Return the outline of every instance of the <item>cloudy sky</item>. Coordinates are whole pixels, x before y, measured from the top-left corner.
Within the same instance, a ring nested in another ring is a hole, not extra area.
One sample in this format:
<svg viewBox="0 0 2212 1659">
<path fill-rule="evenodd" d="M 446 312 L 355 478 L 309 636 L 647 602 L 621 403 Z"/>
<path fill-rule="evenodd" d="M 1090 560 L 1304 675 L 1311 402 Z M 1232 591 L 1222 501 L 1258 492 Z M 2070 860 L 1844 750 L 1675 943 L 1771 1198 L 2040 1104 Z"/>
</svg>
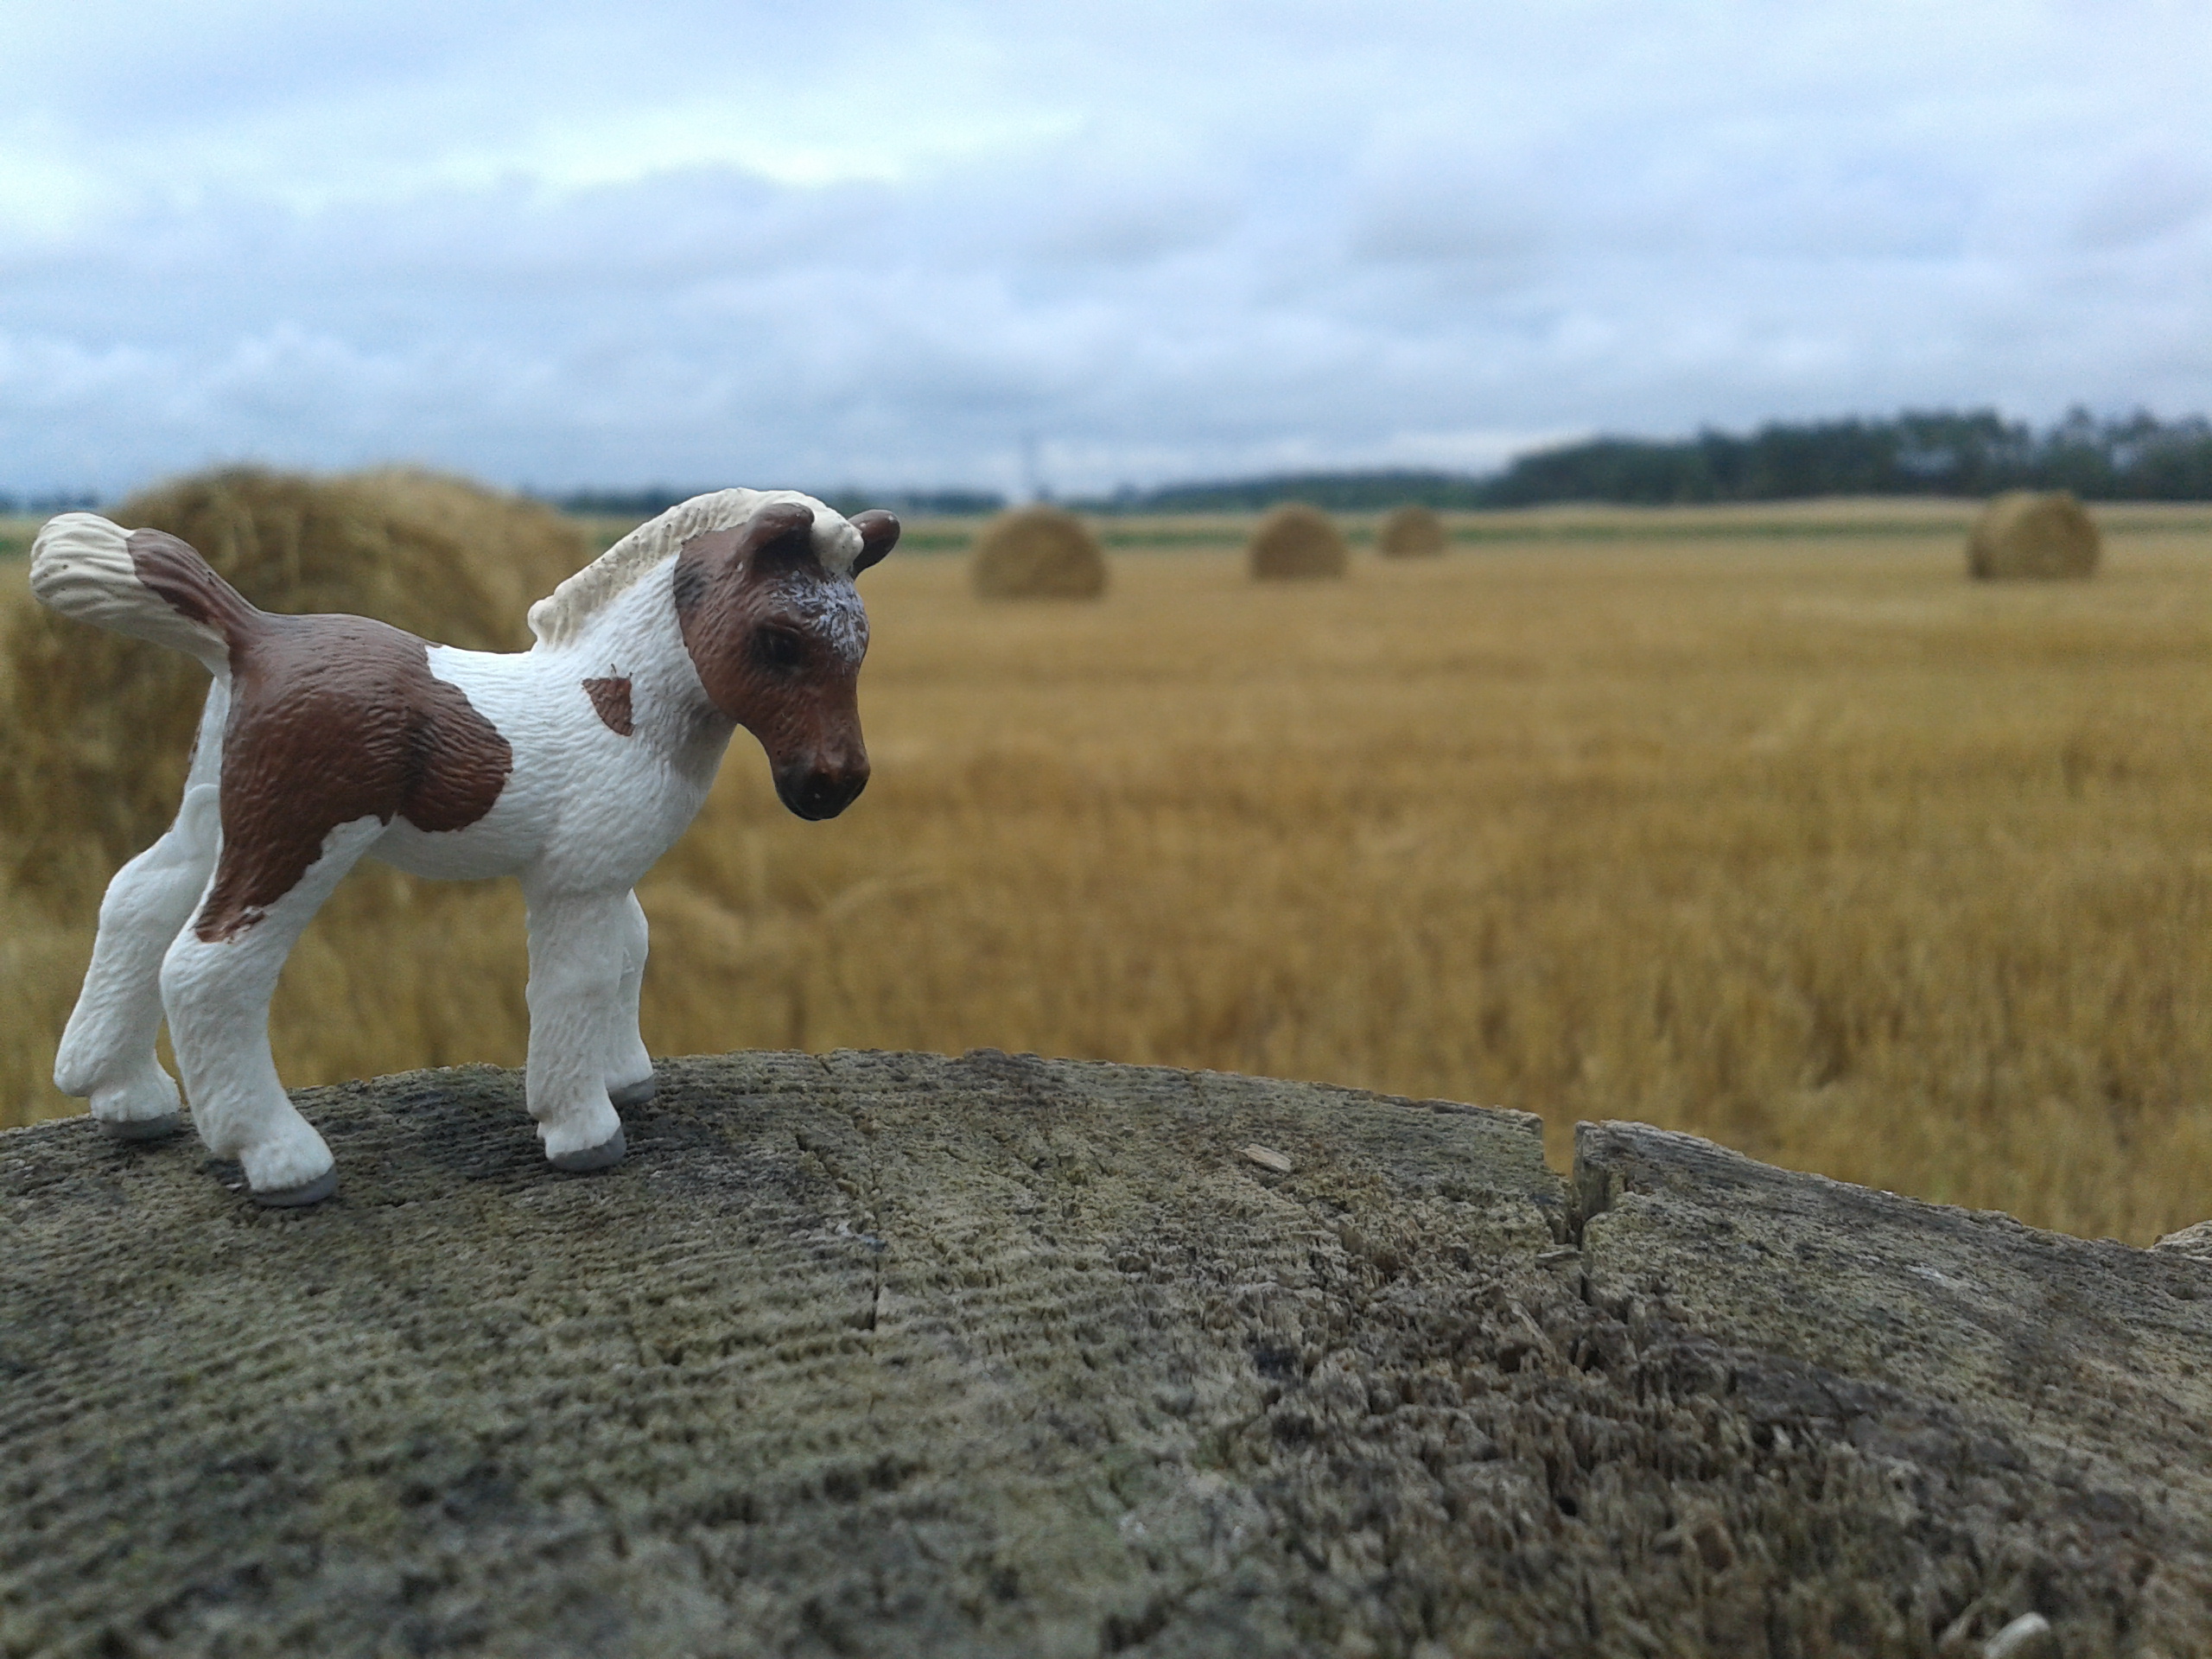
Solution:
<svg viewBox="0 0 2212 1659">
<path fill-rule="evenodd" d="M 1782 418 L 1986 404 L 2041 423 L 2079 401 L 2097 410 L 2212 410 L 2212 10 L 2199 0 L 1377 0 L 1116 3 L 454 0 L 76 0 L 0 7 L 0 491 L 124 490 L 163 474 L 238 458 L 326 468 L 411 459 L 534 487 L 724 483 L 1021 487 L 1026 445 L 1058 491 L 1313 467 L 1488 467 L 1531 444 L 1601 431 L 1663 435 Z"/>
</svg>

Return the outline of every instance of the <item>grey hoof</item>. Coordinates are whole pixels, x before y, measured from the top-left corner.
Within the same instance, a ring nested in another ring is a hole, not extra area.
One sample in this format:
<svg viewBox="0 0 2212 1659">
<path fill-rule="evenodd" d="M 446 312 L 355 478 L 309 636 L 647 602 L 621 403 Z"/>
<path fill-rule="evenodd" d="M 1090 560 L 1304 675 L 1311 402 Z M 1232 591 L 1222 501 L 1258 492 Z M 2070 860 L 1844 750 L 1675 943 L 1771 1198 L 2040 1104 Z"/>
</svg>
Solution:
<svg viewBox="0 0 2212 1659">
<path fill-rule="evenodd" d="M 548 1160 L 553 1167 L 566 1173 L 588 1173 L 609 1168 L 623 1160 L 626 1151 L 623 1132 L 619 1127 L 612 1136 L 599 1146 L 569 1154 L 550 1156 Z"/>
<path fill-rule="evenodd" d="M 658 1082 L 654 1075 L 649 1074 L 640 1080 L 610 1090 L 610 1103 L 618 1110 L 624 1110 L 643 1105 L 656 1097 Z"/>
<path fill-rule="evenodd" d="M 257 1205 L 271 1207 L 298 1207 L 312 1205 L 329 1197 L 335 1191 L 336 1173 L 334 1166 L 308 1181 L 293 1186 L 267 1191 L 255 1191 L 252 1195 Z"/>
<path fill-rule="evenodd" d="M 96 1120 L 107 1136 L 119 1142 L 143 1142 L 165 1138 L 177 1132 L 181 1125 L 181 1114 L 172 1112 L 158 1117 L 118 1120 L 104 1118 Z"/>
</svg>

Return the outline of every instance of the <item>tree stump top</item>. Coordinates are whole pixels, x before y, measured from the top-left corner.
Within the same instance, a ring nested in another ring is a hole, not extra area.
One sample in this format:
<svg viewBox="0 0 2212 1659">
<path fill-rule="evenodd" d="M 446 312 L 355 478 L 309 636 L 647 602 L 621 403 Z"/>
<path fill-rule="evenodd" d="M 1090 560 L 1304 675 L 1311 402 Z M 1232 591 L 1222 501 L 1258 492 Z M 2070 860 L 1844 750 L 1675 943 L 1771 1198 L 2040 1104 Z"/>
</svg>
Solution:
<svg viewBox="0 0 2212 1659">
<path fill-rule="evenodd" d="M 2082 1241 L 1760 1166 L 1694 1139 L 1625 1124 L 1585 1126 L 1573 1181 L 1548 1171 L 1534 1117 L 1315 1085 L 979 1053 L 751 1054 L 664 1062 L 658 1099 L 627 1115 L 630 1160 L 608 1175 L 560 1177 L 538 1157 L 513 1072 L 469 1066 L 300 1093 L 340 1161 L 338 1198 L 303 1214 L 257 1209 L 193 1142 L 118 1149 L 81 1118 L 0 1134 L 0 1654 L 1968 1654 L 2021 1613 L 2044 1614 L 2068 1656 L 2212 1649 L 2212 1261 Z"/>
</svg>

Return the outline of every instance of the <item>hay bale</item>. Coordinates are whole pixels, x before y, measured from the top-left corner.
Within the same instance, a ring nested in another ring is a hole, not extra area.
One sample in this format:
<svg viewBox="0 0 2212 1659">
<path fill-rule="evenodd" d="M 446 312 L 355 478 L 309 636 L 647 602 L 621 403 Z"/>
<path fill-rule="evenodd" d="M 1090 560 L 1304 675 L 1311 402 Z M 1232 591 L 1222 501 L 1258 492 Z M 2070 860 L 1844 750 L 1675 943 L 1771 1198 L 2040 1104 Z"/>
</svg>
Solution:
<svg viewBox="0 0 2212 1659">
<path fill-rule="evenodd" d="M 977 594 L 988 598 L 1092 599 L 1104 593 L 1108 575 L 1104 554 L 1096 538 L 1081 518 L 1065 510 L 1041 505 L 1014 509 L 995 516 L 976 540 L 971 564 L 972 579 Z"/>
<path fill-rule="evenodd" d="M 172 481 L 131 498 L 109 515 L 129 528 L 157 527 L 183 537 L 254 604 L 282 613 L 348 612 L 375 617 L 437 641 L 471 648 L 509 650 L 527 646 L 526 606 L 588 559 L 582 534 L 547 507 L 449 477 L 397 469 L 326 480 L 251 469 L 229 469 Z M 0 746 L 0 823 L 8 825 L 4 874 L 61 915 L 88 915 L 112 870 L 153 840 L 174 815 L 207 683 L 206 671 L 180 653 L 62 619 L 25 600 L 7 615 L 0 683 L 6 730 Z"/>
<path fill-rule="evenodd" d="M 1442 520 L 1433 511 L 1418 505 L 1408 505 L 1394 511 L 1385 518 L 1377 533 L 1377 552 L 1385 558 L 1414 558 L 1440 556 L 1446 550 L 1448 537 Z"/>
<path fill-rule="evenodd" d="M 1336 578 L 1344 575 L 1349 556 L 1345 541 L 1331 519 L 1319 509 L 1304 503 L 1287 503 L 1273 510 L 1258 524 L 1247 550 L 1252 576 L 1261 581 Z"/>
<path fill-rule="evenodd" d="M 2101 556 L 2100 532 L 2075 496 L 2067 492 L 2040 493 L 2020 491 L 1996 496 L 1974 524 L 1967 544 L 1968 575 L 1976 579 L 2080 579 L 2093 575 Z"/>
</svg>

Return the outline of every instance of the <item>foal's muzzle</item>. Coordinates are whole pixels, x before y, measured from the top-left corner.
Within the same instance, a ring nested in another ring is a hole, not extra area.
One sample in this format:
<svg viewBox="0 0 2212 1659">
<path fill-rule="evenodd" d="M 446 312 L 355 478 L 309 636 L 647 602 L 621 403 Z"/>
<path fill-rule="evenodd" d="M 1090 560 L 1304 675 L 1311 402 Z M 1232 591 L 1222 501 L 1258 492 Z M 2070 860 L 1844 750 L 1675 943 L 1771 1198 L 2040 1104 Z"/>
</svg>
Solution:
<svg viewBox="0 0 2212 1659">
<path fill-rule="evenodd" d="M 774 769 L 773 779 L 779 798 L 793 814 L 813 822 L 837 817 L 863 791 L 871 772 L 865 758 L 855 764 L 834 766 L 794 765 Z"/>
</svg>

